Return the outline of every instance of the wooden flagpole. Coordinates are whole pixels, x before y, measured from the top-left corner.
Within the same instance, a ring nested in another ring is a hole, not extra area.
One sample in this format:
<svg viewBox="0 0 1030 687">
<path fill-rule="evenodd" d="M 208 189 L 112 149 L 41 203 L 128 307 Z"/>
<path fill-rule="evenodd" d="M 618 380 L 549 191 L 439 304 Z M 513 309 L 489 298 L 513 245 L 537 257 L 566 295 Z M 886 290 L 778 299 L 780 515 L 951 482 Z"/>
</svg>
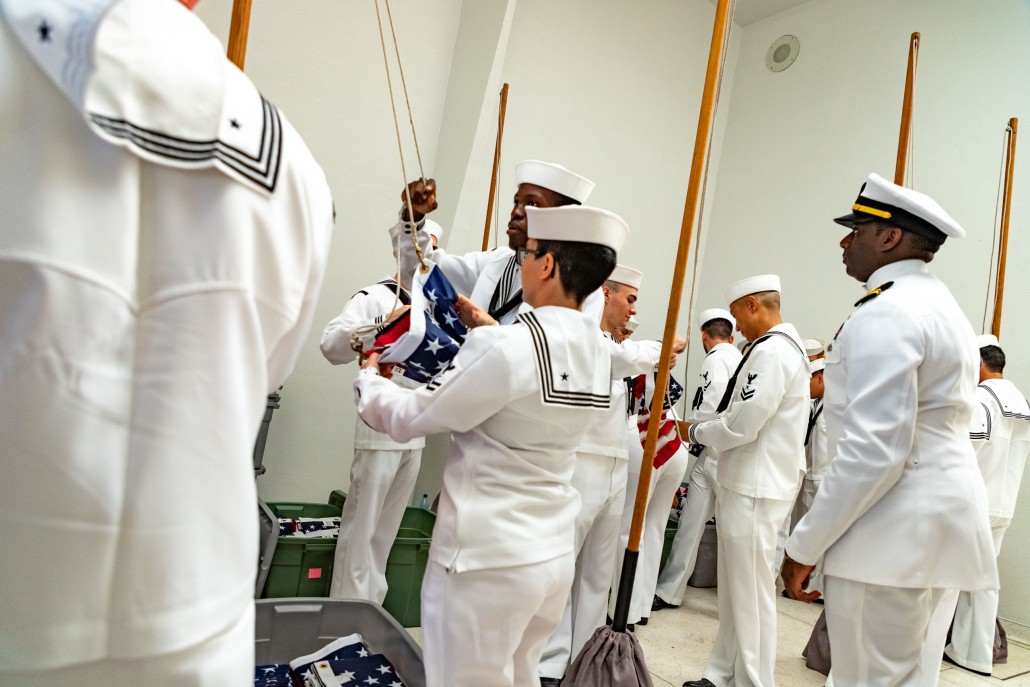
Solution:
<svg viewBox="0 0 1030 687">
<path fill-rule="evenodd" d="M 240 70 L 244 70 L 244 65 L 247 46 L 251 8 L 251 0 L 234 0 L 233 5 L 229 38 L 228 43 L 227 56 Z"/>
<path fill-rule="evenodd" d="M 731 26 L 730 17 L 731 0 L 718 0 L 692 160 L 662 344 L 654 395 L 651 403 L 650 416 L 627 550 L 624 558 L 612 630 L 625 633 L 633 580 L 635 575 L 644 516 L 664 403 L 670 375 L 670 365 L 693 230 L 698 208 L 707 148 L 713 123 L 727 36 Z"/>
<path fill-rule="evenodd" d="M 910 136 L 911 126 L 912 99 L 920 37 L 920 32 L 913 32 L 911 36 L 903 104 L 894 181 L 895 184 L 903 186 L 905 177 Z"/>
<path fill-rule="evenodd" d="M 498 118 L 498 124 L 489 194 L 482 245 L 482 250 L 486 251 L 489 247 L 494 201 L 500 160 L 501 146 L 505 117 L 507 96 L 509 87 L 509 83 L 504 83 L 500 92 L 500 102 Z"/>
<path fill-rule="evenodd" d="M 1018 123 L 1018 118 L 1011 118 L 1008 123 L 1009 135 L 1005 167 L 1005 177 L 1002 206 L 1001 225 L 1001 234 L 998 261 L 998 268 L 993 317 L 991 327 L 991 332 L 994 336 L 999 337 L 1001 324 L 1009 231 L 1009 226 L 1014 169 L 1014 162 Z"/>
</svg>

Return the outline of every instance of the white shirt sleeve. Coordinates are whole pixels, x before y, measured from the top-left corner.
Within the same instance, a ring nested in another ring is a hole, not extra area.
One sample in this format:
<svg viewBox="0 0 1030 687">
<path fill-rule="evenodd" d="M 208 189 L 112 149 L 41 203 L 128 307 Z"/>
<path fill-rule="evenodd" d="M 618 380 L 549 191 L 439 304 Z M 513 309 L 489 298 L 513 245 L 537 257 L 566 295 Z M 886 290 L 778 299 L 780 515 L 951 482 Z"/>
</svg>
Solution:
<svg viewBox="0 0 1030 687">
<path fill-rule="evenodd" d="M 489 252 L 472 252 L 461 256 L 453 255 L 442 249 L 433 249 L 427 233 L 424 228 L 424 221 L 418 222 L 419 241 L 427 259 L 439 265 L 448 279 L 459 293 L 468 297 L 471 293 L 488 260 Z M 391 236 L 401 236 L 396 245 L 402 266 L 411 265 L 415 267 L 418 263 L 413 243 L 405 232 L 410 229 L 411 223 L 400 220 L 390 231 Z"/>
<path fill-rule="evenodd" d="M 976 394 L 970 430 L 970 439 L 972 443 L 974 451 L 978 454 L 981 449 L 990 441 L 993 418 L 988 402 L 981 397 L 981 393 L 978 387 Z"/>
<path fill-rule="evenodd" d="M 473 329 L 453 362 L 453 367 L 428 386 L 415 389 L 403 389 L 369 370 L 363 370 L 354 381 L 355 397 L 359 415 L 373 429 L 387 434 L 396 441 L 405 442 L 417 437 L 443 432 L 465 432 L 482 423 L 514 399 L 513 370 L 502 341 L 494 333 Z"/>
<path fill-rule="evenodd" d="M 384 322 L 389 313 L 384 313 L 374 297 L 367 293 L 359 292 L 347 302 L 338 316 L 329 322 L 322 334 L 320 342 L 320 349 L 325 358 L 334 365 L 350 363 L 357 358 L 357 353 L 350 347 L 356 332 L 367 347 L 374 339 L 376 327 Z M 401 307 L 400 301 L 397 307 Z"/>
<path fill-rule="evenodd" d="M 611 357 L 612 373 L 613 380 L 620 380 L 627 377 L 632 377 L 649 372 L 659 363 L 662 343 L 658 341 L 647 340 L 641 341 L 635 341 L 628 339 L 619 343 L 605 336 L 605 341 Z"/>
</svg>

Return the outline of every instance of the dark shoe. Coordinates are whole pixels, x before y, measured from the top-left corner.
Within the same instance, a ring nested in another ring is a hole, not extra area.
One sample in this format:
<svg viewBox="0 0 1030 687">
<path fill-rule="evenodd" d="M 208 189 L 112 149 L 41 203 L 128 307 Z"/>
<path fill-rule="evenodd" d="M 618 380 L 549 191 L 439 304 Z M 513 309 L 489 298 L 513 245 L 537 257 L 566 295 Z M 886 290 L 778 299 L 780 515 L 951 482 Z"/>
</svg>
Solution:
<svg viewBox="0 0 1030 687">
<path fill-rule="evenodd" d="M 677 608 L 680 606 L 671 604 L 667 602 L 660 597 L 655 595 L 651 608 L 652 612 L 658 611 L 671 608 Z"/>
<path fill-rule="evenodd" d="M 641 626 L 646 626 L 648 623 L 648 619 L 647 617 L 643 617 L 635 624 Z"/>
<path fill-rule="evenodd" d="M 683 683 L 683 687 L 716 687 L 713 683 L 705 678 L 700 679 L 695 681 L 688 681 Z"/>
<path fill-rule="evenodd" d="M 541 676 L 540 679 L 540 683 L 541 687 L 560 687 L 562 680 L 559 678 L 545 677 Z"/>
<path fill-rule="evenodd" d="M 963 666 L 955 661 L 945 653 L 942 655 L 943 662 L 952 664 L 966 671 L 982 676 L 987 677 L 991 677 L 993 673 L 979 671 Z"/>
</svg>

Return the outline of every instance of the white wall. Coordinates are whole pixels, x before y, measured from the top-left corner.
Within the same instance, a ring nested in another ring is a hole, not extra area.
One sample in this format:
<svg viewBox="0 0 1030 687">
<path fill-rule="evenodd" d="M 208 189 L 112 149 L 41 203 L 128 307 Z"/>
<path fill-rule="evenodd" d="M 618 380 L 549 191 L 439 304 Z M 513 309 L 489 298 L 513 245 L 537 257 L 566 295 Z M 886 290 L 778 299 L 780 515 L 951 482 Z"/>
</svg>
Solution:
<svg viewBox="0 0 1030 687">
<path fill-rule="evenodd" d="M 816 0 L 743 29 L 713 215 L 713 230 L 708 240 L 702 301 L 719 303 L 726 283 L 751 274 L 774 272 L 783 276 L 785 317 L 796 324 L 804 336 L 832 337 L 863 289 L 844 273 L 838 242 L 845 232 L 830 220 L 849 211 L 862 181 L 871 170 L 893 179 L 909 36 L 913 30 L 922 34 L 914 113 L 913 187 L 934 196 L 968 231 L 967 239 L 947 241 L 931 268 L 948 283 L 978 332 L 983 315 L 1003 128 L 1011 116 L 1030 117 L 1030 42 L 1030 5 L 1020 0 L 972 3 L 961 0 L 865 0 Z M 1024 151 L 1017 158 L 1002 342 L 1011 356 L 1006 375 L 1030 392 L 1030 359 L 1017 344 L 1030 335 L 1030 313 L 1022 302 L 1030 277 L 1022 267 L 1030 257 L 1030 156 Z M 1002 581 L 1001 616 L 1030 625 L 1030 497 L 1025 492 L 1001 557 Z M 784 33 L 798 36 L 801 47 L 797 62 L 781 74 L 769 72 L 764 63 L 767 47 Z M 889 331 L 884 334 L 885 354 L 889 354 Z"/>
<path fill-rule="evenodd" d="M 258 480 L 259 491 L 266 500 L 325 501 L 332 488 L 347 488 L 355 415 L 350 384 L 358 368 L 354 365 L 332 367 L 322 356 L 317 345 L 323 327 L 357 290 L 395 271 L 386 230 L 395 220 L 403 183 L 373 2 L 310 0 L 304 3 L 254 2 L 245 70 L 265 96 L 277 104 L 302 135 L 327 174 L 337 209 L 336 229 L 326 276 L 313 327 L 293 374 L 284 385 L 282 407 L 273 416 L 264 462 L 269 472 Z M 461 8 L 461 0 L 434 0 L 431 12 L 413 0 L 393 1 L 392 7 L 423 160 L 428 174 L 434 167 Z M 224 42 L 228 35 L 232 0 L 204 0 L 196 11 Z M 406 139 L 409 176 L 418 175 L 409 131 Z M 408 126 L 396 72 L 394 79 L 403 126 Z"/>
</svg>

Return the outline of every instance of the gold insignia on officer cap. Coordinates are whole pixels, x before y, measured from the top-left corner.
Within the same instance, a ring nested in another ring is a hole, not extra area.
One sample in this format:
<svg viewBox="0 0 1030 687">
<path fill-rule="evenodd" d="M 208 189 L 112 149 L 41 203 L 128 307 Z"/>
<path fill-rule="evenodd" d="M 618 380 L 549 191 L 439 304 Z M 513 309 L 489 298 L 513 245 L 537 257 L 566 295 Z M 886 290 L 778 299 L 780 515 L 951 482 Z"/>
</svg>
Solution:
<svg viewBox="0 0 1030 687">
<path fill-rule="evenodd" d="M 838 224 L 851 228 L 861 222 L 882 220 L 901 228 L 937 241 L 941 243 L 948 237 L 960 238 L 965 236 L 965 231 L 937 202 L 925 194 L 893 183 L 872 172 L 863 185 L 859 195 L 852 208 L 852 213 L 833 219 Z"/>
</svg>

